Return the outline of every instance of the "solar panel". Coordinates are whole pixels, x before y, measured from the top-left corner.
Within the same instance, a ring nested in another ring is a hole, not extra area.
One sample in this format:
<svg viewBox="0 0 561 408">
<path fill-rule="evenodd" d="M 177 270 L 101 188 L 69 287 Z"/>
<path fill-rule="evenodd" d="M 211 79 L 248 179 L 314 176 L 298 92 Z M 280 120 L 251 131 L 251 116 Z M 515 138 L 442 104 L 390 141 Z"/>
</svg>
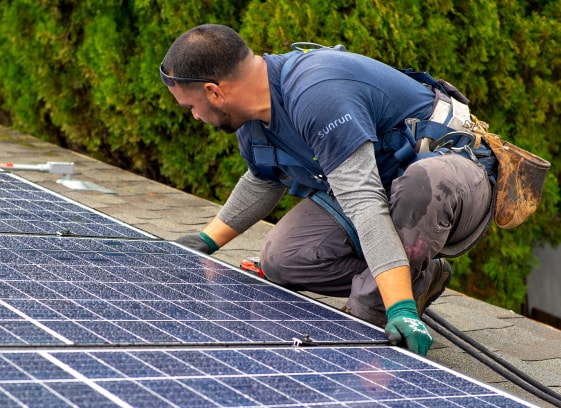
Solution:
<svg viewBox="0 0 561 408">
<path fill-rule="evenodd" d="M 0 235 L 0 316 L 0 344 L 71 344 L 122 343 L 126 344 L 149 343 L 266 343 L 291 342 L 308 334 L 315 342 L 368 342 L 385 339 L 382 330 L 361 323 L 342 313 L 328 309 L 299 295 L 210 259 L 201 257 L 173 243 L 160 241 Z"/>
<path fill-rule="evenodd" d="M 13 174 L 0 171 L 0 233 L 54 234 L 65 235 L 112 237 L 145 238 L 152 236 L 131 226 L 109 217 L 30 182 Z"/>
<path fill-rule="evenodd" d="M 237 348 L 164 350 L 160 349 L 134 350 L 53 350 L 0 352 L 0 402 L 5 406 L 12 404 L 32 405 L 40 401 L 42 407 L 71 405 L 85 407 L 123 406 L 142 407 L 297 407 L 310 406 L 333 407 L 520 407 L 528 405 L 503 393 L 391 347 L 319 347 L 297 348 L 278 347 L 274 348 Z"/>
<path fill-rule="evenodd" d="M 474 406 L 505 407 L 532 406 L 523 401 L 395 347 L 388 347 L 382 330 L 329 307 L 212 258 L 156 238 L 11 175 L 0 173 L 0 280 L 0 406 L 81 407 L 375 407 L 470 407 Z M 71 234 L 59 234 L 59 230 L 69 228 Z"/>
</svg>

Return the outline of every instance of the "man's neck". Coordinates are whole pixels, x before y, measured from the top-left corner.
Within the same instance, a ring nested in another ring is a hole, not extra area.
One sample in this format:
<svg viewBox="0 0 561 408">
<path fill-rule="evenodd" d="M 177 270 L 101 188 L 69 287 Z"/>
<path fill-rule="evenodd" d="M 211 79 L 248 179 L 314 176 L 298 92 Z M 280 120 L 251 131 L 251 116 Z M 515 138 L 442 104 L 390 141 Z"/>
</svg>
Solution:
<svg viewBox="0 0 561 408">
<path fill-rule="evenodd" d="M 260 120 L 269 125 L 271 114 L 271 105 L 267 65 L 264 59 L 260 56 L 252 55 L 248 61 L 244 65 L 241 78 L 236 89 L 237 103 L 240 108 L 245 111 L 248 117 L 252 120 Z"/>
</svg>

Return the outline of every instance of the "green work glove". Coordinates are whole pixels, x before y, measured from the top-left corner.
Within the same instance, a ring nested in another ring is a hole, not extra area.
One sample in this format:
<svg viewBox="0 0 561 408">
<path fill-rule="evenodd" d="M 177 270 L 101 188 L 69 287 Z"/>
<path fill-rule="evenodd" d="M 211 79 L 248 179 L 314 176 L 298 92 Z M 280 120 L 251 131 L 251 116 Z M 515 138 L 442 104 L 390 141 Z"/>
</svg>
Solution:
<svg viewBox="0 0 561 408">
<path fill-rule="evenodd" d="M 420 319 L 418 315 L 415 301 L 412 299 L 397 302 L 387 309 L 388 322 L 385 328 L 385 333 L 389 341 L 393 345 L 405 345 L 409 350 L 421 355 L 426 355 L 433 341 L 433 340 L 426 326 Z"/>
<path fill-rule="evenodd" d="M 211 254 L 220 248 L 207 234 L 201 232 L 197 235 L 193 234 L 183 236 L 177 239 L 176 242 L 181 244 L 188 248 L 202 252 L 207 254 Z"/>
</svg>

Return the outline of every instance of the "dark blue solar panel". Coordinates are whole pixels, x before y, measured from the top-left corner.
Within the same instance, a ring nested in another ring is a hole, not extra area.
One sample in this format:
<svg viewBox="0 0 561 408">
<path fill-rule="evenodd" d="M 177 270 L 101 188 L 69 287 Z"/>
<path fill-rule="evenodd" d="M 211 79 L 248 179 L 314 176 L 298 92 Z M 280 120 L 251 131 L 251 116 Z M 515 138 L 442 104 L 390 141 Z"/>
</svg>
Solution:
<svg viewBox="0 0 561 408">
<path fill-rule="evenodd" d="M 84 407 L 115 406 L 154 407 L 296 407 L 311 406 L 334 407 L 494 407 L 499 406 L 526 407 L 530 405 L 485 385 L 467 379 L 453 372 L 420 359 L 399 349 L 388 347 L 277 347 L 273 348 L 205 348 L 162 350 L 104 350 L 8 352 L 0 352 L 0 402 L 14 400 L 21 403 L 41 402 L 43 406 L 62 406 L 66 403 Z"/>
<path fill-rule="evenodd" d="M 290 342 L 308 335 L 316 342 L 365 342 L 386 340 L 382 331 L 303 297 L 210 259 L 201 257 L 172 243 L 155 241 L 0 235 L 1 280 L 0 315 L 6 316 L 0 323 L 0 344 L 29 343 L 39 344 L 154 343 L 264 343 Z"/>
<path fill-rule="evenodd" d="M 386 340 L 382 330 L 208 257 L 201 256 L 172 243 L 162 241 L 8 173 L 0 173 L 0 407 L 38 406 L 43 407 L 348 407 L 519 407 L 531 405 L 397 348 L 379 345 Z M 290 343 L 308 336 L 315 343 L 309 347 L 289 347 Z"/>
<path fill-rule="evenodd" d="M 55 234 L 71 234 L 81 236 L 144 238 L 150 237 L 150 235 L 68 199 L 25 180 L 11 173 L 0 172 L 0 233 Z"/>
</svg>

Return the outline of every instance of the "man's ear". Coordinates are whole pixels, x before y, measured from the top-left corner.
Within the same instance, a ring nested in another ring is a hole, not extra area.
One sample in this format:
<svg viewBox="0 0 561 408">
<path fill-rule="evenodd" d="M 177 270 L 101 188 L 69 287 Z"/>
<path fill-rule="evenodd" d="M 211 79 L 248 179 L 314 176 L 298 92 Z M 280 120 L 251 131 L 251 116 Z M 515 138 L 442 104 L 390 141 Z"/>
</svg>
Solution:
<svg viewBox="0 0 561 408">
<path fill-rule="evenodd" d="M 205 92 L 209 101 L 214 105 L 223 105 L 225 102 L 225 95 L 223 89 L 219 85 L 212 83 L 205 83 L 204 86 Z"/>
</svg>

